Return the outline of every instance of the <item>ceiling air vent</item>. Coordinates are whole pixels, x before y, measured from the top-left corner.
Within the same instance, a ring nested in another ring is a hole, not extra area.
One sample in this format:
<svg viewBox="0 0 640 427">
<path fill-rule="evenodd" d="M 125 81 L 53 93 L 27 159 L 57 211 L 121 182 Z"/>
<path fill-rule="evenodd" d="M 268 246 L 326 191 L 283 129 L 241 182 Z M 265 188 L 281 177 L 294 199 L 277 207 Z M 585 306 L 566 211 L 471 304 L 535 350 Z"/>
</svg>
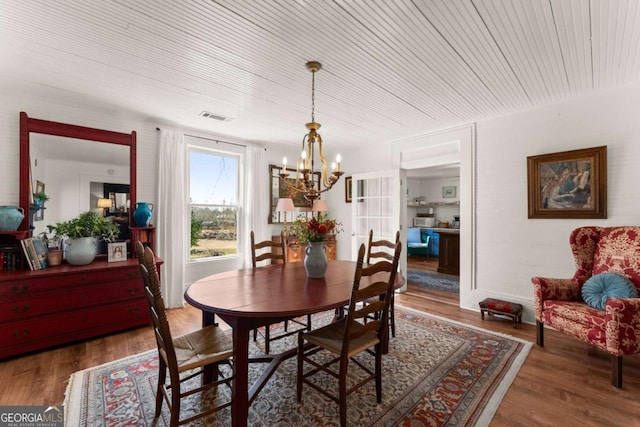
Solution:
<svg viewBox="0 0 640 427">
<path fill-rule="evenodd" d="M 219 121 L 226 122 L 233 120 L 230 118 L 214 114 L 215 113 L 204 111 L 199 114 L 199 115 L 203 117 Z"/>
</svg>

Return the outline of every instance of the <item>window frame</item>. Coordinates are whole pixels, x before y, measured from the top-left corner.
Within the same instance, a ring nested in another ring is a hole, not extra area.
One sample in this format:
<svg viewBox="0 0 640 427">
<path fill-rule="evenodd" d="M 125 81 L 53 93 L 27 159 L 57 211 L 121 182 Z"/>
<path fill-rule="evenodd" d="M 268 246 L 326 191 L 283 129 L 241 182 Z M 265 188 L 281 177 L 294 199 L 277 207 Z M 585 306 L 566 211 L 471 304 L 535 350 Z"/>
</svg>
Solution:
<svg viewBox="0 0 640 427">
<path fill-rule="evenodd" d="M 186 174 L 188 200 L 185 210 L 186 231 L 190 233 L 191 225 L 191 210 L 193 206 L 203 206 L 215 208 L 222 207 L 235 207 L 237 214 L 236 232 L 237 240 L 236 248 L 237 252 L 234 254 L 219 256 L 211 256 L 200 258 L 192 258 L 190 240 L 188 238 L 184 252 L 185 263 L 220 262 L 238 259 L 242 259 L 243 255 L 243 250 L 242 243 L 244 238 L 243 217 L 243 206 L 245 194 L 244 164 L 245 160 L 245 147 L 235 147 L 234 144 L 226 144 L 224 148 L 218 147 L 221 142 L 212 140 L 202 140 L 198 138 L 196 143 L 193 139 L 187 141 L 186 148 L 187 163 Z M 198 152 L 211 155 L 225 157 L 235 157 L 237 161 L 237 186 L 236 203 L 232 205 L 209 204 L 197 203 L 191 203 L 191 152 Z"/>
</svg>

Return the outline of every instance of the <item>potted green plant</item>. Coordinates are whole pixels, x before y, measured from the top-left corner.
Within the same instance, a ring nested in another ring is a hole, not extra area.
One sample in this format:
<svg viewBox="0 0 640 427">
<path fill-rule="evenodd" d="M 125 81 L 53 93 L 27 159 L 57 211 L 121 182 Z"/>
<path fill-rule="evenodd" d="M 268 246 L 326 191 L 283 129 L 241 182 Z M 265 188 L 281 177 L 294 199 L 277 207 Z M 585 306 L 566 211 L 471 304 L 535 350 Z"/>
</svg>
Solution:
<svg viewBox="0 0 640 427">
<path fill-rule="evenodd" d="M 97 240 L 100 239 L 110 242 L 115 240 L 119 234 L 119 226 L 94 212 L 88 211 L 71 220 L 61 223 L 57 223 L 53 226 L 48 226 L 49 230 L 59 237 L 65 237 L 69 239 L 66 254 L 66 259 L 69 264 L 74 265 L 83 265 L 91 263 L 97 254 Z"/>
<path fill-rule="evenodd" d="M 62 261 L 63 253 L 62 246 L 62 242 L 63 238 L 57 235 L 54 225 L 47 225 L 48 231 L 41 232 L 39 235 L 45 244 L 47 248 L 48 252 L 48 265 L 51 266 L 60 265 Z"/>
<path fill-rule="evenodd" d="M 50 199 L 49 198 L 43 191 L 40 191 L 33 194 L 34 203 L 38 206 L 43 206 L 46 201 Z"/>
</svg>

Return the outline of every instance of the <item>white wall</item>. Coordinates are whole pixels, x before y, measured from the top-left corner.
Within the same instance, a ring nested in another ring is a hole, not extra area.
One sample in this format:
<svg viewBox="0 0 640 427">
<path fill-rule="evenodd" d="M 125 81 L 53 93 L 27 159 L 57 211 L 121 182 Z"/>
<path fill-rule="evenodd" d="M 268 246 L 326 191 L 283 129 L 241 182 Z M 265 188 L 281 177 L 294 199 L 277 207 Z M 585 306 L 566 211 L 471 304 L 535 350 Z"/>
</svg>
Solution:
<svg viewBox="0 0 640 427">
<path fill-rule="evenodd" d="M 532 276 L 569 277 L 574 274 L 574 262 L 568 244 L 569 232 L 578 226 L 593 225 L 607 226 L 640 224 L 640 200 L 634 187 L 640 150 L 640 136 L 637 125 L 640 108 L 640 86 L 636 85 L 496 119 L 477 123 L 477 289 L 461 302 L 463 306 L 476 308 L 478 299 L 486 295 L 501 297 L 526 304 L 525 319 L 533 320 L 533 292 L 530 280 Z M 528 219 L 526 158 L 529 156 L 597 146 L 608 146 L 608 219 L 595 220 L 563 219 Z"/>
</svg>

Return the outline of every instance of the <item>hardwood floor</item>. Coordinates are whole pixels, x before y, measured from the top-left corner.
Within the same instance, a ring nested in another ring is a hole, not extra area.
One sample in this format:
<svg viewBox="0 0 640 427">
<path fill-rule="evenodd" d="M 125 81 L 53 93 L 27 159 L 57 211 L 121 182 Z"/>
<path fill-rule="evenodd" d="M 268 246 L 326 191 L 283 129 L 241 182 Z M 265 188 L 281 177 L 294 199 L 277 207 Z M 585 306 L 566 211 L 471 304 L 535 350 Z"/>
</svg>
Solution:
<svg viewBox="0 0 640 427">
<path fill-rule="evenodd" d="M 619 390 L 610 385 L 610 362 L 608 356 L 577 340 L 552 330 L 545 330 L 545 348 L 534 346 L 498 409 L 490 426 L 640 426 L 640 356 L 624 357 L 623 389 Z M 0 405 L 39 405 L 62 404 L 67 380 L 71 373 L 156 347 L 150 327 L 137 329 L 0 362 Z M 415 291 L 397 295 L 396 304 L 520 338 L 535 343 L 535 329 L 533 325 L 522 324 L 516 329 L 509 320 L 491 318 L 481 321 L 479 313 L 461 309 L 454 305 L 438 301 L 431 296 L 425 296 Z M 188 306 L 183 309 L 169 310 L 169 320 L 174 334 L 179 335 L 200 327 L 200 311 Z"/>
</svg>

